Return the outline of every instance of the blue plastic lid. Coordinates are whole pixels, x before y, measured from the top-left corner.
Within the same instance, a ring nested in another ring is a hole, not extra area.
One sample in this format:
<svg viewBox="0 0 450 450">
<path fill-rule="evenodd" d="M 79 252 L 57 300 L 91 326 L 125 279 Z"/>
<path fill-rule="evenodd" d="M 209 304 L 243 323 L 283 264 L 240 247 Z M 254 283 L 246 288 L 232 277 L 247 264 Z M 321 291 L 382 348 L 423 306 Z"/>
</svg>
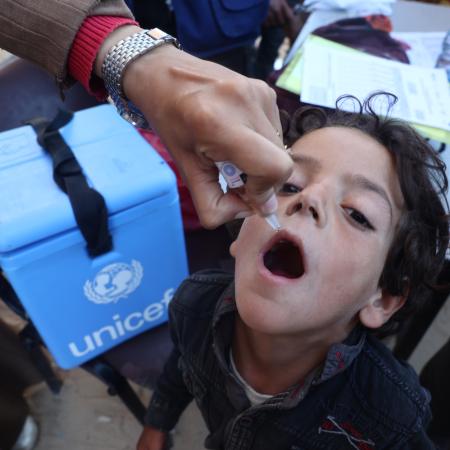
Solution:
<svg viewBox="0 0 450 450">
<path fill-rule="evenodd" d="M 159 155 L 142 137 L 134 128 L 120 117 L 111 105 L 102 105 L 76 113 L 70 123 L 61 129 L 61 134 L 72 149 L 82 167 L 89 184 L 103 195 L 110 215 L 168 194 L 177 195 L 175 176 L 169 167 Z M 0 133 L 0 252 L 8 252 L 65 231 L 76 228 L 75 218 L 68 198 L 53 181 L 52 160 L 38 144 L 34 130 L 29 125 L 5 132 Z"/>
</svg>

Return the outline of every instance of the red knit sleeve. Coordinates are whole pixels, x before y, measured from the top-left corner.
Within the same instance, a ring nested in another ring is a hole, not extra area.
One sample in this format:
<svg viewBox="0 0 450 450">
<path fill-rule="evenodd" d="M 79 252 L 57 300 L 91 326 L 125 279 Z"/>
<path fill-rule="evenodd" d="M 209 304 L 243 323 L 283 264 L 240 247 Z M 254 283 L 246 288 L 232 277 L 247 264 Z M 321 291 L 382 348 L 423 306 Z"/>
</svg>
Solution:
<svg viewBox="0 0 450 450">
<path fill-rule="evenodd" d="M 69 54 L 68 65 L 68 70 L 71 76 L 81 83 L 88 92 L 93 95 L 99 100 L 104 100 L 107 96 L 102 80 L 93 73 L 93 69 L 97 53 L 101 45 L 105 39 L 112 31 L 121 26 L 126 25 L 138 25 L 138 23 L 132 19 L 123 17 L 107 16 L 90 16 L 85 19 L 76 36 Z"/>
</svg>

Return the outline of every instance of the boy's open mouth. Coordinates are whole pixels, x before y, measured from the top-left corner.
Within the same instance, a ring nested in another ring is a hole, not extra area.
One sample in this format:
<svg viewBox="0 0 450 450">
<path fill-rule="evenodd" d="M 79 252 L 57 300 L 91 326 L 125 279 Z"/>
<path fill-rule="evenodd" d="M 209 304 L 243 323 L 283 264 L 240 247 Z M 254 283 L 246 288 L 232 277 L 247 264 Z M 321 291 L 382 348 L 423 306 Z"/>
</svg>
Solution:
<svg viewBox="0 0 450 450">
<path fill-rule="evenodd" d="M 298 245 L 285 236 L 283 236 L 276 240 L 264 254 L 263 259 L 265 267 L 273 274 L 279 276 L 292 279 L 299 278 L 304 274 L 304 268 L 302 254 Z"/>
</svg>

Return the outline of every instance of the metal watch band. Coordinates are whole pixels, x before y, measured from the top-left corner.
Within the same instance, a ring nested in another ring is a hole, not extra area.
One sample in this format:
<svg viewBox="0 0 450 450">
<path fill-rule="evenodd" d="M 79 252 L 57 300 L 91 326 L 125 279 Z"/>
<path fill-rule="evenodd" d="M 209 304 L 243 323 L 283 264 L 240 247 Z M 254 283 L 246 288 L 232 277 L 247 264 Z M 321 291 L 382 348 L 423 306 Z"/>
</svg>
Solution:
<svg viewBox="0 0 450 450">
<path fill-rule="evenodd" d="M 178 41 L 173 37 L 156 28 L 151 30 L 143 30 L 131 35 L 120 41 L 110 49 L 104 60 L 102 67 L 102 74 L 104 83 L 112 102 L 116 107 L 120 115 L 135 126 L 141 128 L 151 128 L 143 115 L 135 105 L 125 97 L 122 86 L 123 76 L 128 65 L 143 55 L 160 46 L 166 44 L 171 44 L 180 49 Z"/>
</svg>

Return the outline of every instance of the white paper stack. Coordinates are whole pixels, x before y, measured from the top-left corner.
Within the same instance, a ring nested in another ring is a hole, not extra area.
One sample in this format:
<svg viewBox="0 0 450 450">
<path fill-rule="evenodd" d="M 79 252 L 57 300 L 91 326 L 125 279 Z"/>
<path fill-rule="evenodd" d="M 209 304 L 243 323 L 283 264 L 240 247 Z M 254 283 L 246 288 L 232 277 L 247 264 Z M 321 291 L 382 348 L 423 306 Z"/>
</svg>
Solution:
<svg viewBox="0 0 450 450">
<path fill-rule="evenodd" d="M 357 17 L 375 14 L 392 15 L 392 5 L 396 0 L 368 0 L 364 1 L 352 0 L 305 0 L 303 4 L 309 12 L 321 10 L 345 10 L 349 17 Z"/>
<path fill-rule="evenodd" d="M 350 94 L 362 100 L 375 91 L 386 91 L 396 95 L 399 100 L 391 112 L 391 116 L 415 123 L 450 131 L 450 98 L 449 87 L 445 70 L 413 66 L 355 51 L 349 52 L 330 45 L 322 45 L 318 39 L 313 39 L 305 41 L 303 57 L 303 70 L 301 94 L 301 101 L 327 107 L 334 108 L 336 100 L 339 96 Z M 384 115 L 387 111 L 387 104 L 378 104 L 376 108 L 376 113 Z M 352 110 L 355 105 L 341 105 L 345 109 Z"/>
</svg>

